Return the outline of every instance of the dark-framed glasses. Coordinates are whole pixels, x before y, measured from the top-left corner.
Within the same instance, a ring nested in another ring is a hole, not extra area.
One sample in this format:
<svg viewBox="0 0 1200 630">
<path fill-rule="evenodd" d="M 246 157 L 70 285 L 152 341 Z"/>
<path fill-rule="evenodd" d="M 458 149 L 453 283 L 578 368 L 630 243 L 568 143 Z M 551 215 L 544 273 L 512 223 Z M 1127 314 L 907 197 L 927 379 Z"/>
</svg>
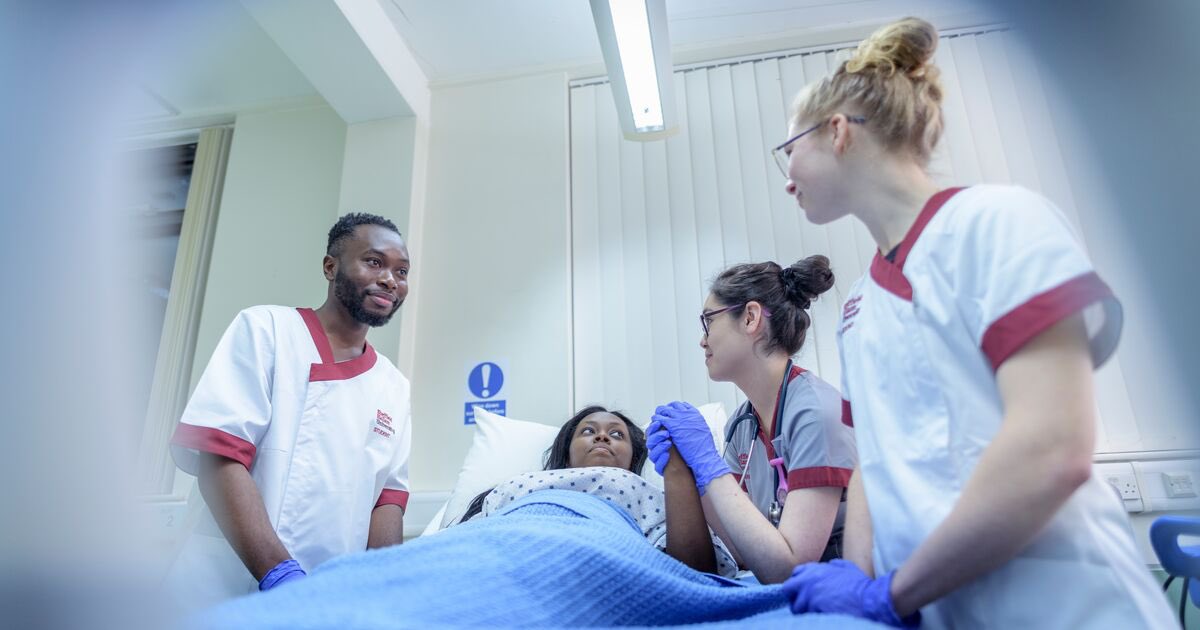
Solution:
<svg viewBox="0 0 1200 630">
<path fill-rule="evenodd" d="M 704 336 L 708 337 L 709 331 L 709 327 L 712 321 L 716 316 L 729 311 L 744 307 L 750 302 L 745 303 L 734 305 L 708 311 L 703 311 L 699 317 Z M 771 312 L 763 306 L 762 312 L 764 317 L 770 317 Z"/>
<path fill-rule="evenodd" d="M 788 164 L 790 156 L 785 150 L 788 146 L 802 137 L 818 129 L 827 123 L 827 119 L 805 130 L 790 138 L 775 148 L 771 152 L 772 156 L 781 173 L 787 178 L 788 176 Z M 865 124 L 867 118 L 859 116 L 850 116 L 846 118 L 850 123 Z"/>
</svg>

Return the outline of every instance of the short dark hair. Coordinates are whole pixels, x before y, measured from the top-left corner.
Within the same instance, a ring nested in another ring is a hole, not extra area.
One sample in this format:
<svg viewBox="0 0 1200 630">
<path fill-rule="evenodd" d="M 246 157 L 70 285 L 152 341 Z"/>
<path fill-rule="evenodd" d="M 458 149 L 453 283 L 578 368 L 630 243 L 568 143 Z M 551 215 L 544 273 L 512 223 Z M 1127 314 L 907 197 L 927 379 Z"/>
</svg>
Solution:
<svg viewBox="0 0 1200 630">
<path fill-rule="evenodd" d="M 595 413 L 608 413 L 618 417 L 624 422 L 629 432 L 629 437 L 632 449 L 632 457 L 629 470 L 639 476 L 648 456 L 645 432 L 620 411 L 613 411 L 598 405 L 591 405 L 579 411 L 563 425 L 551 446 L 544 455 L 544 471 L 557 470 L 570 468 L 570 446 L 576 428 L 585 418 Z M 484 501 L 493 489 L 486 490 L 474 497 L 463 515 L 458 522 L 463 524 L 481 512 Z"/>
<path fill-rule="evenodd" d="M 765 342 L 765 352 L 781 349 L 790 356 L 796 354 L 803 345 L 811 320 L 807 312 L 812 301 L 834 285 L 834 276 L 827 257 L 820 255 L 812 255 L 784 268 L 774 262 L 740 264 L 726 269 L 712 283 L 711 293 L 722 306 L 741 306 L 731 311 L 732 316 L 740 317 L 746 303 L 754 300 L 770 311 L 771 317 L 767 319 L 769 335 Z"/>
<path fill-rule="evenodd" d="M 401 236 L 401 233 L 392 221 L 381 216 L 367 213 L 353 212 L 342 215 L 329 231 L 328 236 L 326 254 L 332 256 L 338 257 L 341 252 L 341 242 L 352 235 L 357 227 L 363 225 L 377 225 L 388 229 Z"/>
</svg>

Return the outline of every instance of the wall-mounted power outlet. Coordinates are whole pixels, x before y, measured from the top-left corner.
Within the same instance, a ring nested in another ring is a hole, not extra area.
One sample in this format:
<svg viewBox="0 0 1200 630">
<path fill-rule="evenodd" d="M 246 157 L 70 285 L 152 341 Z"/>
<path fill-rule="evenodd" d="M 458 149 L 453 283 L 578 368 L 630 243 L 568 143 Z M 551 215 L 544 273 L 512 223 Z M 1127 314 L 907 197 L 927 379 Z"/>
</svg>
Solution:
<svg viewBox="0 0 1200 630">
<path fill-rule="evenodd" d="M 1136 475 L 1132 473 L 1117 473 L 1105 475 L 1105 480 L 1116 489 L 1120 496 L 1124 500 L 1137 500 L 1141 498 L 1141 494 L 1138 485 Z"/>
<path fill-rule="evenodd" d="M 1170 472 L 1166 473 L 1161 473 L 1168 498 L 1192 498 L 1197 497 L 1196 487 L 1191 473 L 1187 472 Z"/>
<path fill-rule="evenodd" d="M 1100 462 L 1095 464 L 1094 470 L 1096 478 L 1104 481 L 1110 485 L 1115 496 L 1122 504 L 1126 512 L 1133 513 L 1139 513 L 1145 510 L 1146 489 L 1139 485 L 1139 476 L 1131 462 Z"/>
</svg>

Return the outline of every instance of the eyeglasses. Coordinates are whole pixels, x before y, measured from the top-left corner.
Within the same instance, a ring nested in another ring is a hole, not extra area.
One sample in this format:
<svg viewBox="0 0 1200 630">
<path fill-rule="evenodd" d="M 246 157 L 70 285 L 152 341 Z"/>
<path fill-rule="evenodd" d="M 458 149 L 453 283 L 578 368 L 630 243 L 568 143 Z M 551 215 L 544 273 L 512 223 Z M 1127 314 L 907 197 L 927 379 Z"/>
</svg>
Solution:
<svg viewBox="0 0 1200 630">
<path fill-rule="evenodd" d="M 828 119 L 815 125 L 799 133 L 773 149 L 771 153 L 780 171 L 785 177 L 789 177 L 788 170 L 789 154 L 784 151 L 785 148 L 802 137 L 818 129 L 828 122 Z M 864 124 L 866 121 L 866 117 L 854 116 L 847 117 L 848 122 L 859 124 Z"/>
<path fill-rule="evenodd" d="M 709 311 L 702 312 L 699 317 L 704 335 L 707 337 L 709 333 L 709 327 L 713 318 L 718 315 L 726 312 L 746 306 L 749 303 L 744 303 L 735 305 Z M 770 311 L 764 307 L 762 310 L 764 317 L 771 317 Z"/>
</svg>

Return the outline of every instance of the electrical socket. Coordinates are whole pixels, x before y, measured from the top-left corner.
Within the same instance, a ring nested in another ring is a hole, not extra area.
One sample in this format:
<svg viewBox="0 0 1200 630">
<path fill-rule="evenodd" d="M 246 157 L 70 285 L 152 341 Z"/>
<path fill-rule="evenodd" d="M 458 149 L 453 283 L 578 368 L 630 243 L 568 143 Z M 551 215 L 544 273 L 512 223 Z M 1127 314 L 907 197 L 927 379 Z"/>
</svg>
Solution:
<svg viewBox="0 0 1200 630">
<path fill-rule="evenodd" d="M 1141 494 L 1137 482 L 1136 475 L 1132 473 L 1121 473 L 1117 474 L 1110 474 L 1105 477 L 1106 481 L 1115 488 L 1123 500 L 1137 500 L 1141 498 Z"/>
<path fill-rule="evenodd" d="M 1161 473 L 1162 475 L 1168 498 L 1192 498 L 1197 497 L 1196 488 L 1191 473 L 1187 472 L 1172 472 L 1170 473 Z"/>
</svg>

